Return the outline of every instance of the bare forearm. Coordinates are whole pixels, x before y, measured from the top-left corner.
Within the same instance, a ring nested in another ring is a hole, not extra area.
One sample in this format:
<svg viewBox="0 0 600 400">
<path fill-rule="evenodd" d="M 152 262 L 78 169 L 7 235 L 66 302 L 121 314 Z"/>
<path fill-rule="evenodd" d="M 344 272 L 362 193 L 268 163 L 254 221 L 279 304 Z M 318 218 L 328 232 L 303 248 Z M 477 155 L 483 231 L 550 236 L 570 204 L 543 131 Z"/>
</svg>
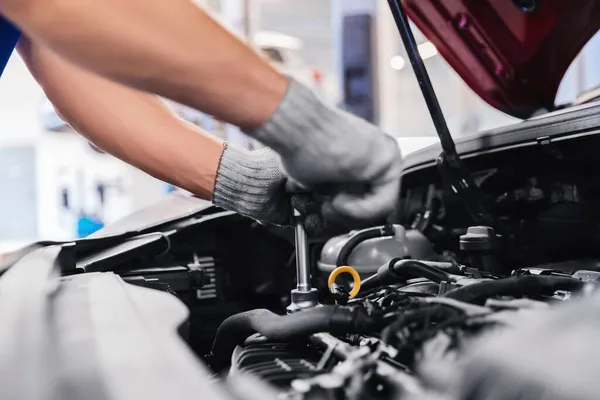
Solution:
<svg viewBox="0 0 600 400">
<path fill-rule="evenodd" d="M 139 168 L 153 176 L 188 190 L 205 198 L 210 199 L 223 146 L 222 142 L 176 117 L 157 97 L 126 87 L 90 73 L 62 59 L 47 49 L 22 39 L 19 45 L 19 51 L 55 106 L 66 120 L 80 133 L 109 153 Z"/>
<path fill-rule="evenodd" d="M 152 92 L 192 107 L 244 128 L 254 128 L 262 125 L 278 106 L 286 89 L 286 79 L 250 49 L 189 0 L 0 0 L 0 10 L 37 42 L 45 44 L 63 57 L 97 73 L 142 90 Z"/>
</svg>

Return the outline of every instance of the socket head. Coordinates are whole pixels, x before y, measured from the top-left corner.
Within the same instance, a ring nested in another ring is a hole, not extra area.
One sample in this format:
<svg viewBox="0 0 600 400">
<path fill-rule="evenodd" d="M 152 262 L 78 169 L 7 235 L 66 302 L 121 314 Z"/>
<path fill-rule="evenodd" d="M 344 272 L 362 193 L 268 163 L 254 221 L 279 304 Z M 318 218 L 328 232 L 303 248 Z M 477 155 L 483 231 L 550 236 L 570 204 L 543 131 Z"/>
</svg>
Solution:
<svg viewBox="0 0 600 400">
<path fill-rule="evenodd" d="M 289 314 L 315 307 L 321 306 L 318 300 L 318 292 L 316 288 L 312 288 L 308 291 L 302 291 L 297 289 L 291 290 L 291 304 L 287 308 L 287 313 Z"/>
</svg>

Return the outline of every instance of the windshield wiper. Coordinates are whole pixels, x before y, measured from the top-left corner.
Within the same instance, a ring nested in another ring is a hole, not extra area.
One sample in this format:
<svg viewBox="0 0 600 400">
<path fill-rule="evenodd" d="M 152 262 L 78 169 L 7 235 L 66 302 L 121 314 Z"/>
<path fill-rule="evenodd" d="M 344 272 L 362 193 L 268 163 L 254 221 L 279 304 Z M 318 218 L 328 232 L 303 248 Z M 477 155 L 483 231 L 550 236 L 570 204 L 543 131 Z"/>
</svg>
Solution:
<svg viewBox="0 0 600 400">
<path fill-rule="evenodd" d="M 441 143 L 442 151 L 436 162 L 442 179 L 461 200 L 470 216 L 477 225 L 493 226 L 493 217 L 486 207 L 482 193 L 464 164 L 457 151 L 438 100 L 423 61 L 421 57 L 404 8 L 400 0 L 388 0 L 389 5 L 420 87 Z"/>
</svg>

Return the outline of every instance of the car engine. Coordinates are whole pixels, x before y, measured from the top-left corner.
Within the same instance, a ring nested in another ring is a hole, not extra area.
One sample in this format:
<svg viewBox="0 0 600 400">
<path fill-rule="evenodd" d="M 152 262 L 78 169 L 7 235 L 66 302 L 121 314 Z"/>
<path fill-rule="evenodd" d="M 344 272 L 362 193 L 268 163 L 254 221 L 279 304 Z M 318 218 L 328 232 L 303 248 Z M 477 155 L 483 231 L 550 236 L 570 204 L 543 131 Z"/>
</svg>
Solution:
<svg viewBox="0 0 600 400">
<path fill-rule="evenodd" d="M 248 374 L 266 384 L 280 399 L 423 399 L 442 394 L 446 397 L 455 377 L 453 373 L 478 339 L 517 327 L 548 312 L 560 304 L 584 297 L 594 289 L 600 273 L 581 264 L 573 274 L 542 268 L 521 268 L 502 274 L 494 258 L 480 242 L 489 242 L 491 228 L 471 227 L 462 237 L 462 247 L 471 249 L 471 258 L 480 268 L 454 261 L 442 261 L 431 251 L 427 260 L 411 258 L 409 252 L 424 253 L 426 239 L 417 232 L 411 232 L 398 225 L 389 225 L 355 232 L 331 239 L 322 249 L 319 270 L 329 276 L 329 292 L 317 306 L 284 315 L 277 314 L 267 309 L 257 309 L 233 315 L 225 320 L 218 329 L 207 362 L 222 381 L 231 382 Z M 363 261 L 390 256 L 388 261 L 373 271 Z M 337 264 L 347 261 L 356 268 L 328 264 L 333 254 L 337 255 Z"/>
</svg>

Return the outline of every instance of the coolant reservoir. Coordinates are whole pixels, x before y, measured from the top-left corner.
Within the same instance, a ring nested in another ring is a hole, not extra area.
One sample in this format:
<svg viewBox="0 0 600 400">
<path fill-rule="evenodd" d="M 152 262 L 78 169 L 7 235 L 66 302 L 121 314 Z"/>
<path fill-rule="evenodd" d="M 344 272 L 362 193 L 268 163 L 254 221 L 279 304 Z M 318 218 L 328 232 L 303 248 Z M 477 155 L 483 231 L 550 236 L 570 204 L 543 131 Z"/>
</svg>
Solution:
<svg viewBox="0 0 600 400">
<path fill-rule="evenodd" d="M 335 237 L 329 240 L 322 249 L 321 258 L 318 264 L 319 269 L 323 274 L 328 274 L 336 268 L 340 254 L 348 249 L 348 244 L 355 244 L 346 258 L 344 264 L 348 265 L 357 270 L 363 279 L 377 272 L 378 268 L 395 258 L 405 258 L 409 257 L 414 259 L 429 260 L 435 259 L 436 255 L 427 239 L 419 230 L 406 230 L 401 224 L 392 226 L 371 228 L 360 231 L 353 231 L 347 234 Z M 355 241 L 363 237 L 367 239 Z"/>
</svg>

